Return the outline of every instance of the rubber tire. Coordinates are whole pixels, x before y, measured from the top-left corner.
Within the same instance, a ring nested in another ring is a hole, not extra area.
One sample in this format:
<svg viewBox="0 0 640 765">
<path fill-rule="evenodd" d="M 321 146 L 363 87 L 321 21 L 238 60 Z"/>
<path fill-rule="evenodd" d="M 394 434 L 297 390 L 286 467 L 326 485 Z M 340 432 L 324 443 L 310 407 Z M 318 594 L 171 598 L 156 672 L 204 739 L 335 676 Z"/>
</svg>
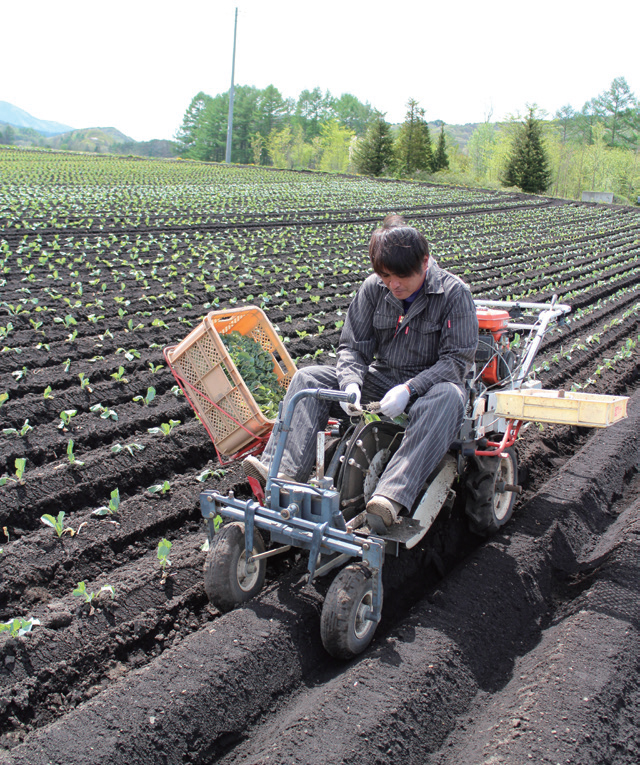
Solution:
<svg viewBox="0 0 640 765">
<path fill-rule="evenodd" d="M 474 466 L 468 472 L 466 478 L 467 499 L 465 509 L 471 531 L 479 535 L 486 537 L 494 533 L 511 518 L 516 500 L 516 493 L 496 493 L 496 483 L 501 480 L 508 484 L 516 485 L 518 480 L 517 452 L 513 446 L 505 450 L 508 459 L 493 457 L 473 457 Z"/>
<path fill-rule="evenodd" d="M 362 619 L 363 609 L 372 605 L 372 588 L 371 573 L 363 564 L 349 564 L 336 576 L 326 596 L 321 617 L 321 637 L 323 645 L 329 654 L 338 659 L 349 659 L 361 653 L 371 643 L 378 623 Z"/>
<path fill-rule="evenodd" d="M 245 546 L 244 523 L 233 522 L 224 525 L 215 537 L 204 564 L 204 578 L 205 590 L 210 602 L 222 612 L 226 612 L 251 599 L 260 591 L 264 583 L 266 570 L 266 560 L 262 559 L 256 562 L 257 570 L 244 581 L 240 577 L 240 567 L 245 557 Z M 265 551 L 265 543 L 258 529 L 254 528 L 254 537 L 253 551 L 256 555 Z"/>
</svg>

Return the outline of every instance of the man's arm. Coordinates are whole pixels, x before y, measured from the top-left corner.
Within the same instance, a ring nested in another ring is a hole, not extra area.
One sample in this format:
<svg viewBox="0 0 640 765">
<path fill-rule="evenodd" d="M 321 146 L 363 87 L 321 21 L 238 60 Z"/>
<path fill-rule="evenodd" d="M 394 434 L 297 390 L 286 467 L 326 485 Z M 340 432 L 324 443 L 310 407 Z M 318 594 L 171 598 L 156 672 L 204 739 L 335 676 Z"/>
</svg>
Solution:
<svg viewBox="0 0 640 765">
<path fill-rule="evenodd" d="M 361 386 L 366 372 L 374 357 L 376 343 L 373 326 L 373 317 L 376 303 L 375 294 L 376 278 L 370 276 L 363 284 L 350 304 L 343 329 L 341 335 L 336 368 L 340 388 L 344 390 L 348 384 L 355 383 Z"/>
</svg>

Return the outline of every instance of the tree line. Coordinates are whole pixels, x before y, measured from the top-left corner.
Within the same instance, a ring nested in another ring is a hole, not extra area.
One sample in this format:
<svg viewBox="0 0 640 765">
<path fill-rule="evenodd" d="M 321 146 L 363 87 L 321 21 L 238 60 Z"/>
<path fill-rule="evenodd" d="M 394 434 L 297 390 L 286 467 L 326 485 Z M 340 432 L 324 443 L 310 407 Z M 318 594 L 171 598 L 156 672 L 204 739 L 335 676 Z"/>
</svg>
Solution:
<svg viewBox="0 0 640 765">
<path fill-rule="evenodd" d="M 623 77 L 616 78 L 607 90 L 587 102 L 579 112 L 568 104 L 550 118 L 533 104 L 523 117 L 516 115 L 502 123 L 484 122 L 477 127 L 462 150 L 440 122 L 437 140 L 432 139 L 424 110 L 415 99 L 408 99 L 405 118 L 400 125 L 390 125 L 379 110 L 348 93 L 336 98 L 318 88 L 303 91 L 297 99 L 284 98 L 273 84 L 264 89 L 238 85 L 235 90 L 232 162 L 292 169 L 314 169 L 332 172 L 355 172 L 375 176 L 407 177 L 468 185 L 514 186 L 530 192 L 578 198 L 583 190 L 610 190 L 624 200 L 634 200 L 640 190 L 639 138 L 640 134 L 640 105 Z M 212 97 L 201 92 L 191 101 L 176 138 L 182 156 L 205 161 L 225 161 L 229 93 Z"/>
</svg>

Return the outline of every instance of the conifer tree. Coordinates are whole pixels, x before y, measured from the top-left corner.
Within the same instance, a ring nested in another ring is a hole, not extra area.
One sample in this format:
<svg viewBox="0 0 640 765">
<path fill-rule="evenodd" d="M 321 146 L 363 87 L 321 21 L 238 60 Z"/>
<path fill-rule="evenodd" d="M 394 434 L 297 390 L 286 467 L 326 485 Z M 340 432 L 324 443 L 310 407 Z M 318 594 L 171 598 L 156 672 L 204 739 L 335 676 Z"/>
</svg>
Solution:
<svg viewBox="0 0 640 765">
<path fill-rule="evenodd" d="M 446 141 L 444 133 L 444 123 L 441 127 L 437 148 L 434 157 L 433 168 L 434 172 L 449 168 L 449 161 L 446 149 Z"/>
<path fill-rule="evenodd" d="M 530 107 L 528 117 L 520 127 L 515 137 L 504 174 L 501 180 L 504 186 L 516 186 L 526 193 L 542 193 L 548 188 L 551 178 L 548 158 L 542 143 L 542 138 L 540 122 L 535 116 L 535 109 Z"/>
<path fill-rule="evenodd" d="M 407 106 L 407 111 L 404 123 L 401 125 L 395 147 L 397 166 L 401 174 L 408 175 L 420 170 L 433 171 L 433 155 L 428 125 L 424 117 L 425 112 L 414 99 L 409 99 Z"/>
<path fill-rule="evenodd" d="M 368 129 L 366 134 L 356 149 L 354 160 L 357 172 L 365 175 L 376 176 L 382 175 L 385 171 L 389 171 L 393 164 L 393 139 L 391 133 L 391 127 L 379 113 Z"/>
</svg>

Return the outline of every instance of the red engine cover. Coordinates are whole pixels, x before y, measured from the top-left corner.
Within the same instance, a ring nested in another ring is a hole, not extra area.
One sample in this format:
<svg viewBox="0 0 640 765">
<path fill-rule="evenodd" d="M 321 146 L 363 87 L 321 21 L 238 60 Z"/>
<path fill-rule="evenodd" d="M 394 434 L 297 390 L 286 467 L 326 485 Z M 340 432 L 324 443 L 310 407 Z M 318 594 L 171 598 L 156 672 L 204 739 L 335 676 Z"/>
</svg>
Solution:
<svg viewBox="0 0 640 765">
<path fill-rule="evenodd" d="M 497 342 L 505 330 L 510 319 L 510 315 L 507 311 L 487 308 L 477 308 L 477 314 L 479 325 L 479 331 L 490 331 Z"/>
</svg>

